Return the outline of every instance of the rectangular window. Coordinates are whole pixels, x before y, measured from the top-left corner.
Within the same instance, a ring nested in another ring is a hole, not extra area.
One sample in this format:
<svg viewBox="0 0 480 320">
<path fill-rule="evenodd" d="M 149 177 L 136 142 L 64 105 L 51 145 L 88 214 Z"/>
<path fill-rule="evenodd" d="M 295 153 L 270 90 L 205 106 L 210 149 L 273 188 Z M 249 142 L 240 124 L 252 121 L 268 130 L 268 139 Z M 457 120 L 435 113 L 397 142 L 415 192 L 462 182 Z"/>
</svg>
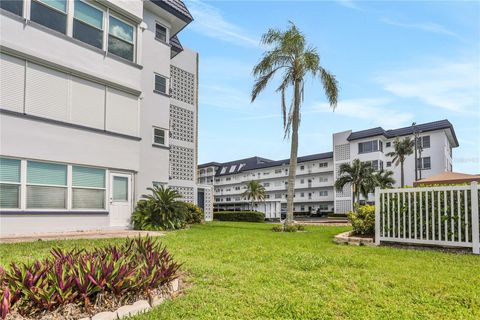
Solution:
<svg viewBox="0 0 480 320">
<path fill-rule="evenodd" d="M 372 140 L 372 141 L 363 142 L 358 144 L 358 153 L 367 153 L 377 151 L 383 151 L 383 143 L 380 141 L 376 140 Z"/>
<path fill-rule="evenodd" d="M 19 0 L 1 0 L 0 3 L 0 8 L 1 8 L 8 11 L 13 13 L 19 16 L 23 16 L 23 1 Z"/>
<path fill-rule="evenodd" d="M 428 148 L 430 148 L 430 136 L 425 136 L 421 138 L 422 140 L 421 144 L 423 149 Z"/>
<path fill-rule="evenodd" d="M 84 2 L 79 0 L 75 0 L 74 7 L 73 30 L 73 37 L 81 41 L 101 49 L 103 48 L 103 11 L 96 8 Z"/>
<path fill-rule="evenodd" d="M 275 174 L 282 173 L 282 169 L 276 169 L 275 172 Z"/>
<path fill-rule="evenodd" d="M 126 177 L 114 176 L 113 179 L 113 200 L 116 201 L 128 201 L 128 178 Z"/>
<path fill-rule="evenodd" d="M 431 158 L 429 157 L 424 157 L 417 159 L 417 165 L 420 170 L 427 170 L 431 169 Z"/>
<path fill-rule="evenodd" d="M 20 183 L 21 161 L 16 159 L 0 158 L 0 208 L 5 209 L 3 208 L 18 209 L 20 206 Z"/>
<path fill-rule="evenodd" d="M 72 169 L 72 209 L 105 209 L 105 185 L 106 171 L 103 169 L 89 167 L 73 166 Z"/>
<path fill-rule="evenodd" d="M 127 23 L 122 21 L 116 17 L 110 16 L 109 19 L 108 51 L 108 52 L 128 60 L 133 61 L 134 59 L 134 27 Z"/>
<path fill-rule="evenodd" d="M 167 79 L 161 75 L 155 74 L 155 91 L 158 92 L 165 94 L 168 94 L 167 89 Z"/>
<path fill-rule="evenodd" d="M 163 129 L 157 128 L 153 128 L 154 138 L 154 144 L 165 146 L 166 146 L 166 139 L 165 130 Z"/>
<path fill-rule="evenodd" d="M 393 162 L 388 161 L 386 165 L 386 167 L 391 167 L 392 163 Z"/>
<path fill-rule="evenodd" d="M 166 27 L 163 26 L 157 23 L 156 22 L 155 31 L 155 39 L 156 39 L 162 42 L 167 43 L 167 31 Z"/>
<path fill-rule="evenodd" d="M 390 147 L 391 146 L 391 142 L 386 142 L 386 147 Z"/>
<path fill-rule="evenodd" d="M 31 4 L 31 8 L 30 19 L 46 27 L 65 34 L 66 33 L 67 17 L 67 0 L 32 0 Z"/>
<path fill-rule="evenodd" d="M 27 209 L 66 209 L 67 180 L 67 166 L 62 164 L 57 164 L 33 161 L 27 161 Z"/>
</svg>

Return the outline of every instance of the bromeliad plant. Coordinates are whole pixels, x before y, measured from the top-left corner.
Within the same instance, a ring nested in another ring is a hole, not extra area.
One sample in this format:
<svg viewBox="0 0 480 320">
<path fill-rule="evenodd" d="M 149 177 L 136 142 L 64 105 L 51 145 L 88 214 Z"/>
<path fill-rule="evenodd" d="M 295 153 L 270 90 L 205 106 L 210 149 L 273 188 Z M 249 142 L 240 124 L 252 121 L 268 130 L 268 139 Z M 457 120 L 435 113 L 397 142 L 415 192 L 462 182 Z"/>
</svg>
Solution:
<svg viewBox="0 0 480 320">
<path fill-rule="evenodd" d="M 29 316 L 47 311 L 51 311 L 70 303 L 80 304 L 88 313 L 94 304 L 98 305 L 108 299 L 116 304 L 120 304 L 137 296 L 145 296 L 151 299 L 154 293 L 162 289 L 178 276 L 178 272 L 180 265 L 173 261 L 172 257 L 166 249 L 158 242 L 150 238 L 127 239 L 122 245 L 97 248 L 92 251 L 79 250 L 65 251 L 58 249 L 53 249 L 49 258 L 29 264 L 18 265 L 13 262 L 7 271 L 0 267 L 0 313 L 3 320 L 12 309 L 23 315 Z"/>
</svg>

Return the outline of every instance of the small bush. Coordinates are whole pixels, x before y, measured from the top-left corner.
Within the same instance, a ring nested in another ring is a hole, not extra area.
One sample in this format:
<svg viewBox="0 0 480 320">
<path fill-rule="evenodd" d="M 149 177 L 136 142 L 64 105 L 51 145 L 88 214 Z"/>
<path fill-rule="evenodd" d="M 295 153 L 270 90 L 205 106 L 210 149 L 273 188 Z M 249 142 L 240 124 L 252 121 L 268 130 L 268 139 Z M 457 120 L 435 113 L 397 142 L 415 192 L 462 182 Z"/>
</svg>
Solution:
<svg viewBox="0 0 480 320">
<path fill-rule="evenodd" d="M 185 219 L 187 224 L 198 224 L 203 222 L 204 220 L 204 213 L 202 209 L 196 205 L 191 203 L 185 202 L 184 201 L 183 205 L 186 212 L 185 215 Z"/>
<path fill-rule="evenodd" d="M 349 212 L 347 215 L 352 225 L 353 229 L 353 233 L 357 235 L 374 235 L 375 229 L 375 206 L 371 205 L 366 205 L 358 207 L 356 212 Z"/>
<path fill-rule="evenodd" d="M 214 212 L 214 218 L 215 220 L 224 221 L 234 221 L 255 222 L 263 222 L 265 219 L 265 214 L 261 212 L 255 211 L 222 211 L 218 212 Z"/>
<path fill-rule="evenodd" d="M 283 225 L 283 224 L 281 225 L 273 226 L 272 231 L 277 232 L 292 232 L 305 231 L 305 227 L 303 225 L 299 224 L 295 224 Z"/>
<path fill-rule="evenodd" d="M 180 201 L 181 196 L 178 192 L 172 189 L 161 186 L 156 186 L 147 189 L 153 193 L 150 195 L 143 195 L 141 200 L 138 202 L 132 217 L 133 228 L 136 230 L 161 230 L 182 229 L 188 224 L 201 223 L 203 219 L 203 211 L 196 205 Z"/>
<path fill-rule="evenodd" d="M 110 246 L 103 248 L 97 248 L 92 251 L 76 249 L 69 251 L 63 251 L 59 249 L 52 249 L 51 256 L 42 261 L 38 260 L 32 263 L 19 265 L 12 263 L 8 271 L 0 266 L 0 310 L 3 320 L 12 309 L 26 316 L 43 314 L 70 303 L 83 306 L 87 312 L 100 300 L 110 302 L 122 302 L 141 295 L 151 298 L 152 294 L 161 289 L 177 277 L 180 265 L 176 263 L 166 249 L 158 242 L 150 238 L 126 239 L 122 245 Z"/>
</svg>

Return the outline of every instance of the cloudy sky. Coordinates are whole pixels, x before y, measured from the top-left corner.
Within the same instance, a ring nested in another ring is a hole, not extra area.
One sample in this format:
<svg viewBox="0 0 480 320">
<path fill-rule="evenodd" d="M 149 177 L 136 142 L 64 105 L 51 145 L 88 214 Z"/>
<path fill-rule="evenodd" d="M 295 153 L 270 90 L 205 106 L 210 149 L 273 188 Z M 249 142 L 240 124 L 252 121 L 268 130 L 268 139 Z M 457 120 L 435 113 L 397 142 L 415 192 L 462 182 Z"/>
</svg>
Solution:
<svg viewBox="0 0 480 320">
<path fill-rule="evenodd" d="M 185 1 L 196 20 L 180 33 L 181 43 L 200 52 L 199 135 L 199 162 L 235 160 L 256 155 L 273 159 L 288 158 L 290 145 L 283 137 L 279 95 L 274 90 L 275 83 L 265 91 L 255 103 L 250 103 L 250 94 L 253 82 L 251 70 L 266 49 L 259 45 L 260 36 L 270 27 L 285 28 L 291 20 L 303 31 L 310 44 L 318 48 L 322 65 L 336 75 L 340 88 L 338 108 L 333 112 L 329 107 L 323 94 L 321 84 L 312 78 L 307 81 L 301 121 L 299 155 L 332 151 L 332 133 L 351 129 L 355 131 L 378 126 L 389 129 L 410 125 L 414 121 L 419 123 L 448 119 L 453 123 L 461 146 L 454 150 L 454 171 L 480 172 L 480 1 L 429 1 L 375 2 L 342 0 L 334 1 Z"/>
</svg>

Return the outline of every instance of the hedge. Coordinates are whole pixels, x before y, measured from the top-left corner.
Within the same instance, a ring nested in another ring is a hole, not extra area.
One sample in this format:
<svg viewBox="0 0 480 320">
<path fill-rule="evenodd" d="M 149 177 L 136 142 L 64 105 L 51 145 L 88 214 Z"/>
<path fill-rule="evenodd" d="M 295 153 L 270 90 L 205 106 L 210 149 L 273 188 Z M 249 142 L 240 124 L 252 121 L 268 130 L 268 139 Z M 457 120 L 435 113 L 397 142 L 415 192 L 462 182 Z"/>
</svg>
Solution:
<svg viewBox="0 0 480 320">
<path fill-rule="evenodd" d="M 235 221 L 256 222 L 263 222 L 265 219 L 265 214 L 261 212 L 255 211 L 220 211 L 218 212 L 214 212 L 214 218 L 215 220 L 224 221 Z"/>
</svg>

